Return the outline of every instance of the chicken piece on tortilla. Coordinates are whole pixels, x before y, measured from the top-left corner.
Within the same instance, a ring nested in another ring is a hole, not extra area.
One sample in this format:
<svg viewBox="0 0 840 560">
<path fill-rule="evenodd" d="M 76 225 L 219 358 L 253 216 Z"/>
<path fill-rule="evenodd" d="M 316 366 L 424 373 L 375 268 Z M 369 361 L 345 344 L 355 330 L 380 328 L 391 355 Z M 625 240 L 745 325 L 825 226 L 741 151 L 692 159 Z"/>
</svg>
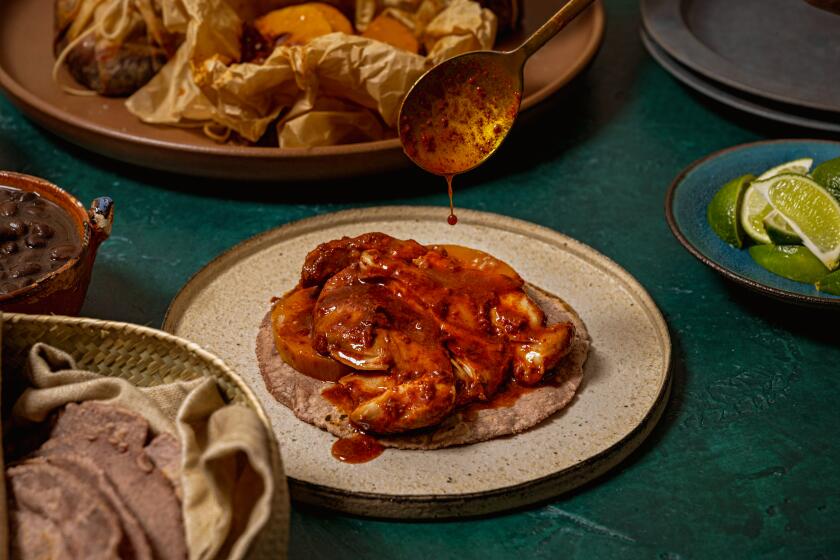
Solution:
<svg viewBox="0 0 840 560">
<path fill-rule="evenodd" d="M 548 325 L 544 311 L 524 292 L 524 282 L 510 267 L 484 253 L 459 247 L 425 247 L 414 241 L 402 241 L 378 232 L 324 243 L 307 255 L 298 288 L 283 298 L 299 300 L 311 311 L 311 321 L 307 325 L 311 349 L 300 346 L 301 338 L 294 338 L 296 354 L 308 352 L 322 359 L 287 359 L 288 363 L 310 364 L 316 369 L 326 356 L 354 371 L 337 379 L 332 395 L 338 394 L 353 425 L 376 434 L 397 434 L 438 425 L 458 407 L 491 399 L 511 378 L 524 387 L 539 384 L 570 351 L 575 337 L 575 324 L 565 321 Z M 276 317 L 275 330 L 289 329 L 286 323 L 301 314 L 287 313 Z M 281 357 L 293 354 L 283 336 L 275 338 Z M 298 297 L 301 290 L 309 290 L 307 299 Z M 305 372 L 321 380 L 319 372 Z"/>
</svg>

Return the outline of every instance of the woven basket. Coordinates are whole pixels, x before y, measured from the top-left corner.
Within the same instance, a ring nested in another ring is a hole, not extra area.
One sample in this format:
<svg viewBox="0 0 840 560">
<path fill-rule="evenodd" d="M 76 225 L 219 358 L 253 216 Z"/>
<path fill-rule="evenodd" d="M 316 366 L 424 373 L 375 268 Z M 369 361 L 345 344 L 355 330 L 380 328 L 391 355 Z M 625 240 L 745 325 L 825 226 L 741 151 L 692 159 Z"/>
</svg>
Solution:
<svg viewBox="0 0 840 560">
<path fill-rule="evenodd" d="M 208 376 L 215 379 L 226 401 L 241 404 L 254 410 L 266 427 L 271 447 L 275 487 L 271 519 L 253 547 L 249 559 L 278 558 L 285 554 L 288 540 L 288 493 L 277 444 L 268 417 L 256 397 L 240 377 L 220 359 L 204 350 L 196 344 L 170 334 L 150 328 L 131 324 L 82 318 L 4 313 L 2 317 L 2 348 L 0 366 L 3 373 L 18 371 L 23 367 L 33 344 L 43 342 L 73 355 L 79 368 L 103 375 L 123 378 L 138 386 L 145 387 Z"/>
</svg>

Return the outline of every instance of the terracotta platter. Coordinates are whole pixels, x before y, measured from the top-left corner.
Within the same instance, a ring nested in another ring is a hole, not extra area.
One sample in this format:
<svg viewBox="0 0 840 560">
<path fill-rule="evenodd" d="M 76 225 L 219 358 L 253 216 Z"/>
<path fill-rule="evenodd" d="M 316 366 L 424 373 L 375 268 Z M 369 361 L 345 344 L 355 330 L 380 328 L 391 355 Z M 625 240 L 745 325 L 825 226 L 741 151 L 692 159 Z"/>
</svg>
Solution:
<svg viewBox="0 0 840 560">
<path fill-rule="evenodd" d="M 121 99 L 73 96 L 65 93 L 52 81 L 51 74 L 54 59 L 51 51 L 53 0 L 4 0 L 0 5 L 0 88 L 30 118 L 68 140 L 109 157 L 152 168 L 194 175 L 261 180 L 325 179 L 395 169 L 408 164 L 397 139 L 332 147 L 283 149 L 218 144 L 195 130 L 158 127 L 144 124 L 126 110 Z M 526 68 L 524 108 L 532 107 L 556 91 L 581 71 L 595 54 L 603 36 L 605 11 L 599 1 L 531 58 Z M 500 48 L 512 48 L 549 18 L 557 7 L 554 3 L 525 0 L 523 29 L 515 36 L 508 37 Z M 64 70 L 62 80 L 73 81 Z"/>
<path fill-rule="evenodd" d="M 619 462 L 645 439 L 662 413 L 669 390 L 670 342 L 667 327 L 655 304 L 638 282 L 612 261 L 583 244 L 551 230 L 533 224 L 493 214 L 461 210 L 457 227 L 447 226 L 445 209 L 421 207 L 384 207 L 341 212 L 305 220 L 272 230 L 234 247 L 196 274 L 172 302 L 163 329 L 190 339 L 217 354 L 242 375 L 267 409 L 280 444 L 293 499 L 354 513 L 384 517 L 446 517 L 481 514 L 516 507 L 552 497 L 595 478 Z M 578 311 L 590 331 L 592 345 L 582 385 L 570 406 L 537 427 L 517 435 L 476 444 L 431 451 L 388 450 L 369 463 L 351 465 L 339 462 L 330 453 L 334 437 L 300 420 L 267 393 L 254 356 L 257 331 L 271 299 L 295 286 L 305 254 L 322 241 L 379 230 L 399 238 L 413 238 L 423 243 L 443 242 L 471 246 L 488 252 L 510 263 L 526 280 L 561 297 Z"/>
</svg>

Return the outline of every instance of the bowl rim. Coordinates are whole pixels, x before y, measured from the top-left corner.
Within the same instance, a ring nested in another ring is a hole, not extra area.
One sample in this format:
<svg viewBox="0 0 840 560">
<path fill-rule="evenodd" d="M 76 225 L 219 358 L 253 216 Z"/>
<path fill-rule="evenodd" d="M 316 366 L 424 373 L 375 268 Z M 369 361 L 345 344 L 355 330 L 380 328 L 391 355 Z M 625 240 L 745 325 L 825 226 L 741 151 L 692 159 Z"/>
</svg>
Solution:
<svg viewBox="0 0 840 560">
<path fill-rule="evenodd" d="M 4 293 L 0 292 L 0 304 L 7 303 L 21 298 L 39 290 L 48 282 L 82 263 L 90 245 L 91 237 L 90 219 L 82 203 L 74 196 L 54 183 L 37 176 L 11 171 L 0 170 L 0 186 L 23 190 L 29 190 L 18 186 L 5 184 L 8 178 L 36 189 L 29 192 L 37 192 L 40 196 L 42 190 L 51 191 L 56 197 L 64 199 L 69 205 L 59 205 L 77 224 L 81 223 L 83 233 L 78 255 L 70 259 L 60 267 L 36 279 L 33 283 L 10 292 Z M 72 213 L 70 207 L 74 208 Z"/>
<path fill-rule="evenodd" d="M 715 151 L 696 160 L 683 169 L 672 181 L 666 193 L 664 204 L 666 221 L 672 234 L 685 249 L 696 258 L 726 278 L 763 295 L 768 295 L 778 300 L 814 307 L 840 309 L 840 298 L 829 298 L 798 293 L 770 286 L 733 271 L 707 256 L 688 239 L 682 231 L 677 223 L 673 208 L 676 191 L 683 182 L 687 175 L 709 161 L 732 152 L 763 146 L 793 143 L 793 142 L 832 145 L 840 147 L 840 142 L 831 140 L 812 138 L 789 138 L 785 139 L 764 140 L 744 143 Z"/>
</svg>

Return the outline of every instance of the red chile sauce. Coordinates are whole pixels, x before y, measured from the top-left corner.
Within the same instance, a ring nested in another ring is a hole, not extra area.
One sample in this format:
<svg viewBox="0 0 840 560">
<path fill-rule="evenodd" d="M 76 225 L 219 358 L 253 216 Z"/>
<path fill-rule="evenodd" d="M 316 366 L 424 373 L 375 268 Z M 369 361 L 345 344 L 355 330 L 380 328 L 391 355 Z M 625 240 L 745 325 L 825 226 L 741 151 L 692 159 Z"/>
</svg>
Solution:
<svg viewBox="0 0 840 560">
<path fill-rule="evenodd" d="M 437 80 L 425 80 L 420 84 L 423 88 L 414 94 L 421 96 L 414 113 L 401 115 L 399 126 L 400 137 L 406 154 L 426 171 L 446 177 L 450 199 L 450 213 L 447 221 L 451 226 L 457 223 L 452 196 L 452 177 L 474 168 L 496 149 L 506 135 L 519 111 L 521 95 L 507 73 L 491 64 L 481 64 L 469 57 L 448 62 L 446 72 L 437 74 Z"/>
<path fill-rule="evenodd" d="M 382 445 L 373 437 L 363 434 L 356 434 L 349 437 L 341 438 L 334 442 L 331 449 L 332 456 L 338 460 L 346 463 L 355 464 L 364 463 L 372 460 L 381 455 L 384 449 Z"/>
<path fill-rule="evenodd" d="M 438 274 L 435 278 L 437 283 L 447 288 L 447 293 L 456 294 L 468 293 L 474 301 L 490 300 L 495 294 L 509 290 L 518 285 L 516 273 L 506 265 L 486 255 L 482 261 L 480 254 L 475 254 L 464 248 L 442 246 L 434 250 L 446 250 L 454 261 L 466 264 L 466 268 L 459 268 L 457 274 Z M 344 462 L 357 463 L 374 459 L 383 451 L 374 437 L 361 433 L 350 438 L 344 438 L 335 442 L 332 452 L 335 458 Z M 471 402 L 460 407 L 466 419 L 473 419 L 479 410 L 511 407 L 524 395 L 536 389 L 520 385 L 511 379 L 487 402 Z M 365 397 L 363 389 L 354 385 L 333 383 L 321 392 L 321 396 L 334 405 L 343 418 L 350 415 L 357 403 Z M 291 318 L 291 324 L 286 326 L 293 332 L 300 331 L 308 340 L 311 336 L 312 323 L 307 317 L 312 311 L 311 305 L 305 308 L 303 313 L 287 313 L 286 317 Z M 399 309 L 389 308 L 389 315 L 399 325 Z M 545 380 L 544 384 L 561 384 L 563 379 L 551 378 Z M 284 297 L 288 299 L 294 297 L 294 292 Z M 324 378 L 313 375 L 317 380 Z M 486 274 L 491 270 L 495 274 Z M 303 288 L 310 291 L 315 288 Z M 430 332 L 435 329 L 424 329 Z"/>
<path fill-rule="evenodd" d="M 332 445 L 331 453 L 334 458 L 345 463 L 356 464 L 370 461 L 381 455 L 384 450 L 383 446 L 373 437 L 363 433 L 359 433 L 352 436 L 338 439 Z M 321 395 L 343 413 L 348 414 L 353 408 L 352 398 L 348 390 L 341 385 L 335 384 L 321 392 Z"/>
<path fill-rule="evenodd" d="M 519 384 L 514 381 L 510 381 L 507 386 L 496 394 L 488 402 L 479 402 L 470 404 L 467 408 L 468 411 L 476 411 L 486 409 L 492 409 L 507 408 L 512 406 L 524 395 L 533 391 L 536 387 L 527 387 Z"/>
<path fill-rule="evenodd" d="M 549 386 L 560 387 L 566 380 L 565 378 L 552 375 L 536 386 L 527 386 L 521 385 L 512 379 L 488 401 L 484 402 L 473 402 L 466 406 L 463 410 L 464 415 L 467 420 L 474 420 L 480 410 L 508 408 L 514 406 L 520 398 L 542 387 Z"/>
<path fill-rule="evenodd" d="M 374 437 L 360 433 L 353 436 L 336 440 L 331 448 L 332 456 L 340 461 L 353 464 L 367 462 L 376 458 L 384 451 L 383 447 Z M 487 402 L 473 402 L 462 409 L 464 418 L 469 421 L 475 420 L 479 411 L 513 407 L 520 398 L 542 386 L 549 385 L 560 385 L 565 380 L 552 377 L 539 386 L 529 387 L 521 385 L 512 380 Z M 345 414 L 349 414 L 353 407 L 353 400 L 348 390 L 343 385 L 335 384 L 320 393 L 324 398 Z"/>
</svg>

